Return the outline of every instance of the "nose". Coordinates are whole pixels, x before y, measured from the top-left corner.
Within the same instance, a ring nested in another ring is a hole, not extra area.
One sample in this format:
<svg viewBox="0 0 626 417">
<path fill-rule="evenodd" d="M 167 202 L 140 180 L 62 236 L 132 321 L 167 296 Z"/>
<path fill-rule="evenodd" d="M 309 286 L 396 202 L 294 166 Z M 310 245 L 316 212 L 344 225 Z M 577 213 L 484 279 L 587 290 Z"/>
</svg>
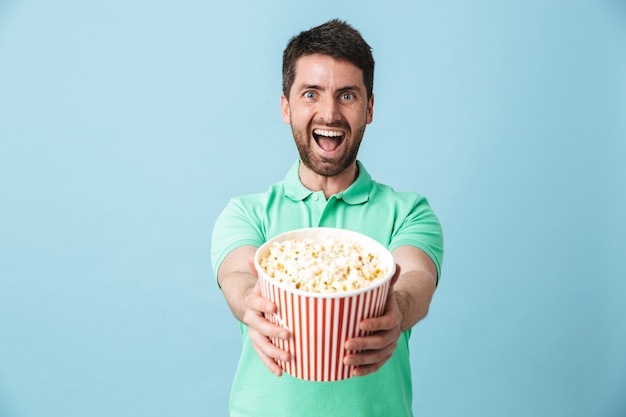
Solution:
<svg viewBox="0 0 626 417">
<path fill-rule="evenodd" d="M 330 96 L 325 96 L 319 103 L 318 113 L 320 117 L 324 123 L 331 124 L 336 122 L 340 120 L 339 106 L 337 102 L 334 97 Z"/>
</svg>

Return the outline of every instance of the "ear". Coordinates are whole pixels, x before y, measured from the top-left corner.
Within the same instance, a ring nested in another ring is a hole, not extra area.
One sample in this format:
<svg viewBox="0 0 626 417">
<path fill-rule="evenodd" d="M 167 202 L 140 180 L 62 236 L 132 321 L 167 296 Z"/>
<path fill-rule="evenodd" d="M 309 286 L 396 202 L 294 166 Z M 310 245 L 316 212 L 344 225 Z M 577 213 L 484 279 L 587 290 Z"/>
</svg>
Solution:
<svg viewBox="0 0 626 417">
<path fill-rule="evenodd" d="M 369 124 L 373 121 L 373 116 L 374 98 L 374 94 L 372 94 L 369 99 L 368 101 L 367 110 L 367 116 L 366 123 Z"/>
<path fill-rule="evenodd" d="M 291 124 L 290 109 L 288 100 L 283 93 L 281 96 L 281 103 L 282 117 L 285 124 Z"/>
</svg>

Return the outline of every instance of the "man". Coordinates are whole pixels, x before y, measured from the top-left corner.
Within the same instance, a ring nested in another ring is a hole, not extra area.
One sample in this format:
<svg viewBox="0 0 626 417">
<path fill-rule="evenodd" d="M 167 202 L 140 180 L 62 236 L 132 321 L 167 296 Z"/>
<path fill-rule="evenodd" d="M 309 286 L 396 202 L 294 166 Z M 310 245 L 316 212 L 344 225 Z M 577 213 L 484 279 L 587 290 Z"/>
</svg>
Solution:
<svg viewBox="0 0 626 417">
<path fill-rule="evenodd" d="M 367 124 L 372 122 L 374 101 L 373 90 L 374 61 L 369 46 L 357 31 L 345 22 L 332 20 L 302 33 L 290 40 L 283 54 L 283 91 L 281 102 L 283 121 L 290 125 L 300 157 L 282 182 L 275 184 L 265 193 L 248 195 L 232 199 L 217 220 L 213 231 L 212 254 L 213 267 L 224 295 L 235 317 L 239 320 L 243 336 L 242 353 L 231 391 L 230 410 L 232 416 L 412 416 L 412 391 L 408 344 L 411 328 L 426 315 L 439 276 L 443 253 L 443 240 L 440 226 L 426 199 L 418 194 L 395 192 L 392 188 L 373 181 L 356 156 Z M 275 311 L 276 306 L 262 298 L 251 261 L 257 247 L 277 234 L 293 229 L 318 226 L 338 227 L 358 231 L 374 238 L 390 249 L 397 264 L 398 273 L 383 316 L 362 321 L 360 327 L 374 334 L 346 341 L 346 349 L 360 352 L 346 356 L 345 365 L 356 366 L 353 377 L 342 381 L 324 382 L 303 381 L 282 373 L 276 360 L 289 361 L 289 354 L 273 345 L 268 338 L 289 339 L 288 330 L 270 324 L 263 316 Z"/>
</svg>

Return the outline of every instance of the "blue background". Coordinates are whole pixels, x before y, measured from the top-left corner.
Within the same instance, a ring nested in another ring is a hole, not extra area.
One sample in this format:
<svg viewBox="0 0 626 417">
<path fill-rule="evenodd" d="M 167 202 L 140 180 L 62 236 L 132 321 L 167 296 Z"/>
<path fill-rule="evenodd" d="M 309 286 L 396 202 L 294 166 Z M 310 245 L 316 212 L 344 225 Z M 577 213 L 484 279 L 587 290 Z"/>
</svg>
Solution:
<svg viewBox="0 0 626 417">
<path fill-rule="evenodd" d="M 290 36 L 336 16 L 350 21 L 372 45 L 376 61 L 374 122 L 367 130 L 360 157 L 376 180 L 426 195 L 443 223 L 447 245 L 443 273 L 429 316 L 416 327 L 411 342 L 416 415 L 424 416 L 626 416 L 626 2 L 617 0 L 441 1 L 338 2 L 334 0 L 241 2 L 112 0 L 107 2 L 0 0 L 0 417 L 226 416 L 229 389 L 239 353 L 240 334 L 214 280 L 209 257 L 213 221 L 231 196 L 263 190 L 282 178 L 297 156 L 289 128 L 282 123 L 279 105 L 282 51 Z"/>
</svg>

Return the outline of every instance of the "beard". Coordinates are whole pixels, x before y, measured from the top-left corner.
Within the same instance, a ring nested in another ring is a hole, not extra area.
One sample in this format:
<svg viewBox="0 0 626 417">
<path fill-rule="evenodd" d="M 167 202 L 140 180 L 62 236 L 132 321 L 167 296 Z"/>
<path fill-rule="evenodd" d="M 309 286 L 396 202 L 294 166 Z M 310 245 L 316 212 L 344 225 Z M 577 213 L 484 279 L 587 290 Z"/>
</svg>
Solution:
<svg viewBox="0 0 626 417">
<path fill-rule="evenodd" d="M 333 158 L 324 157 L 316 154 L 312 148 L 315 145 L 310 133 L 305 129 L 299 129 L 295 126 L 291 125 L 293 135 L 302 163 L 308 168 L 320 176 L 329 177 L 337 176 L 356 161 L 358 152 L 365 130 L 365 125 L 359 127 L 350 138 L 344 138 L 345 143 L 342 144 L 344 151 L 339 155 Z"/>
</svg>

